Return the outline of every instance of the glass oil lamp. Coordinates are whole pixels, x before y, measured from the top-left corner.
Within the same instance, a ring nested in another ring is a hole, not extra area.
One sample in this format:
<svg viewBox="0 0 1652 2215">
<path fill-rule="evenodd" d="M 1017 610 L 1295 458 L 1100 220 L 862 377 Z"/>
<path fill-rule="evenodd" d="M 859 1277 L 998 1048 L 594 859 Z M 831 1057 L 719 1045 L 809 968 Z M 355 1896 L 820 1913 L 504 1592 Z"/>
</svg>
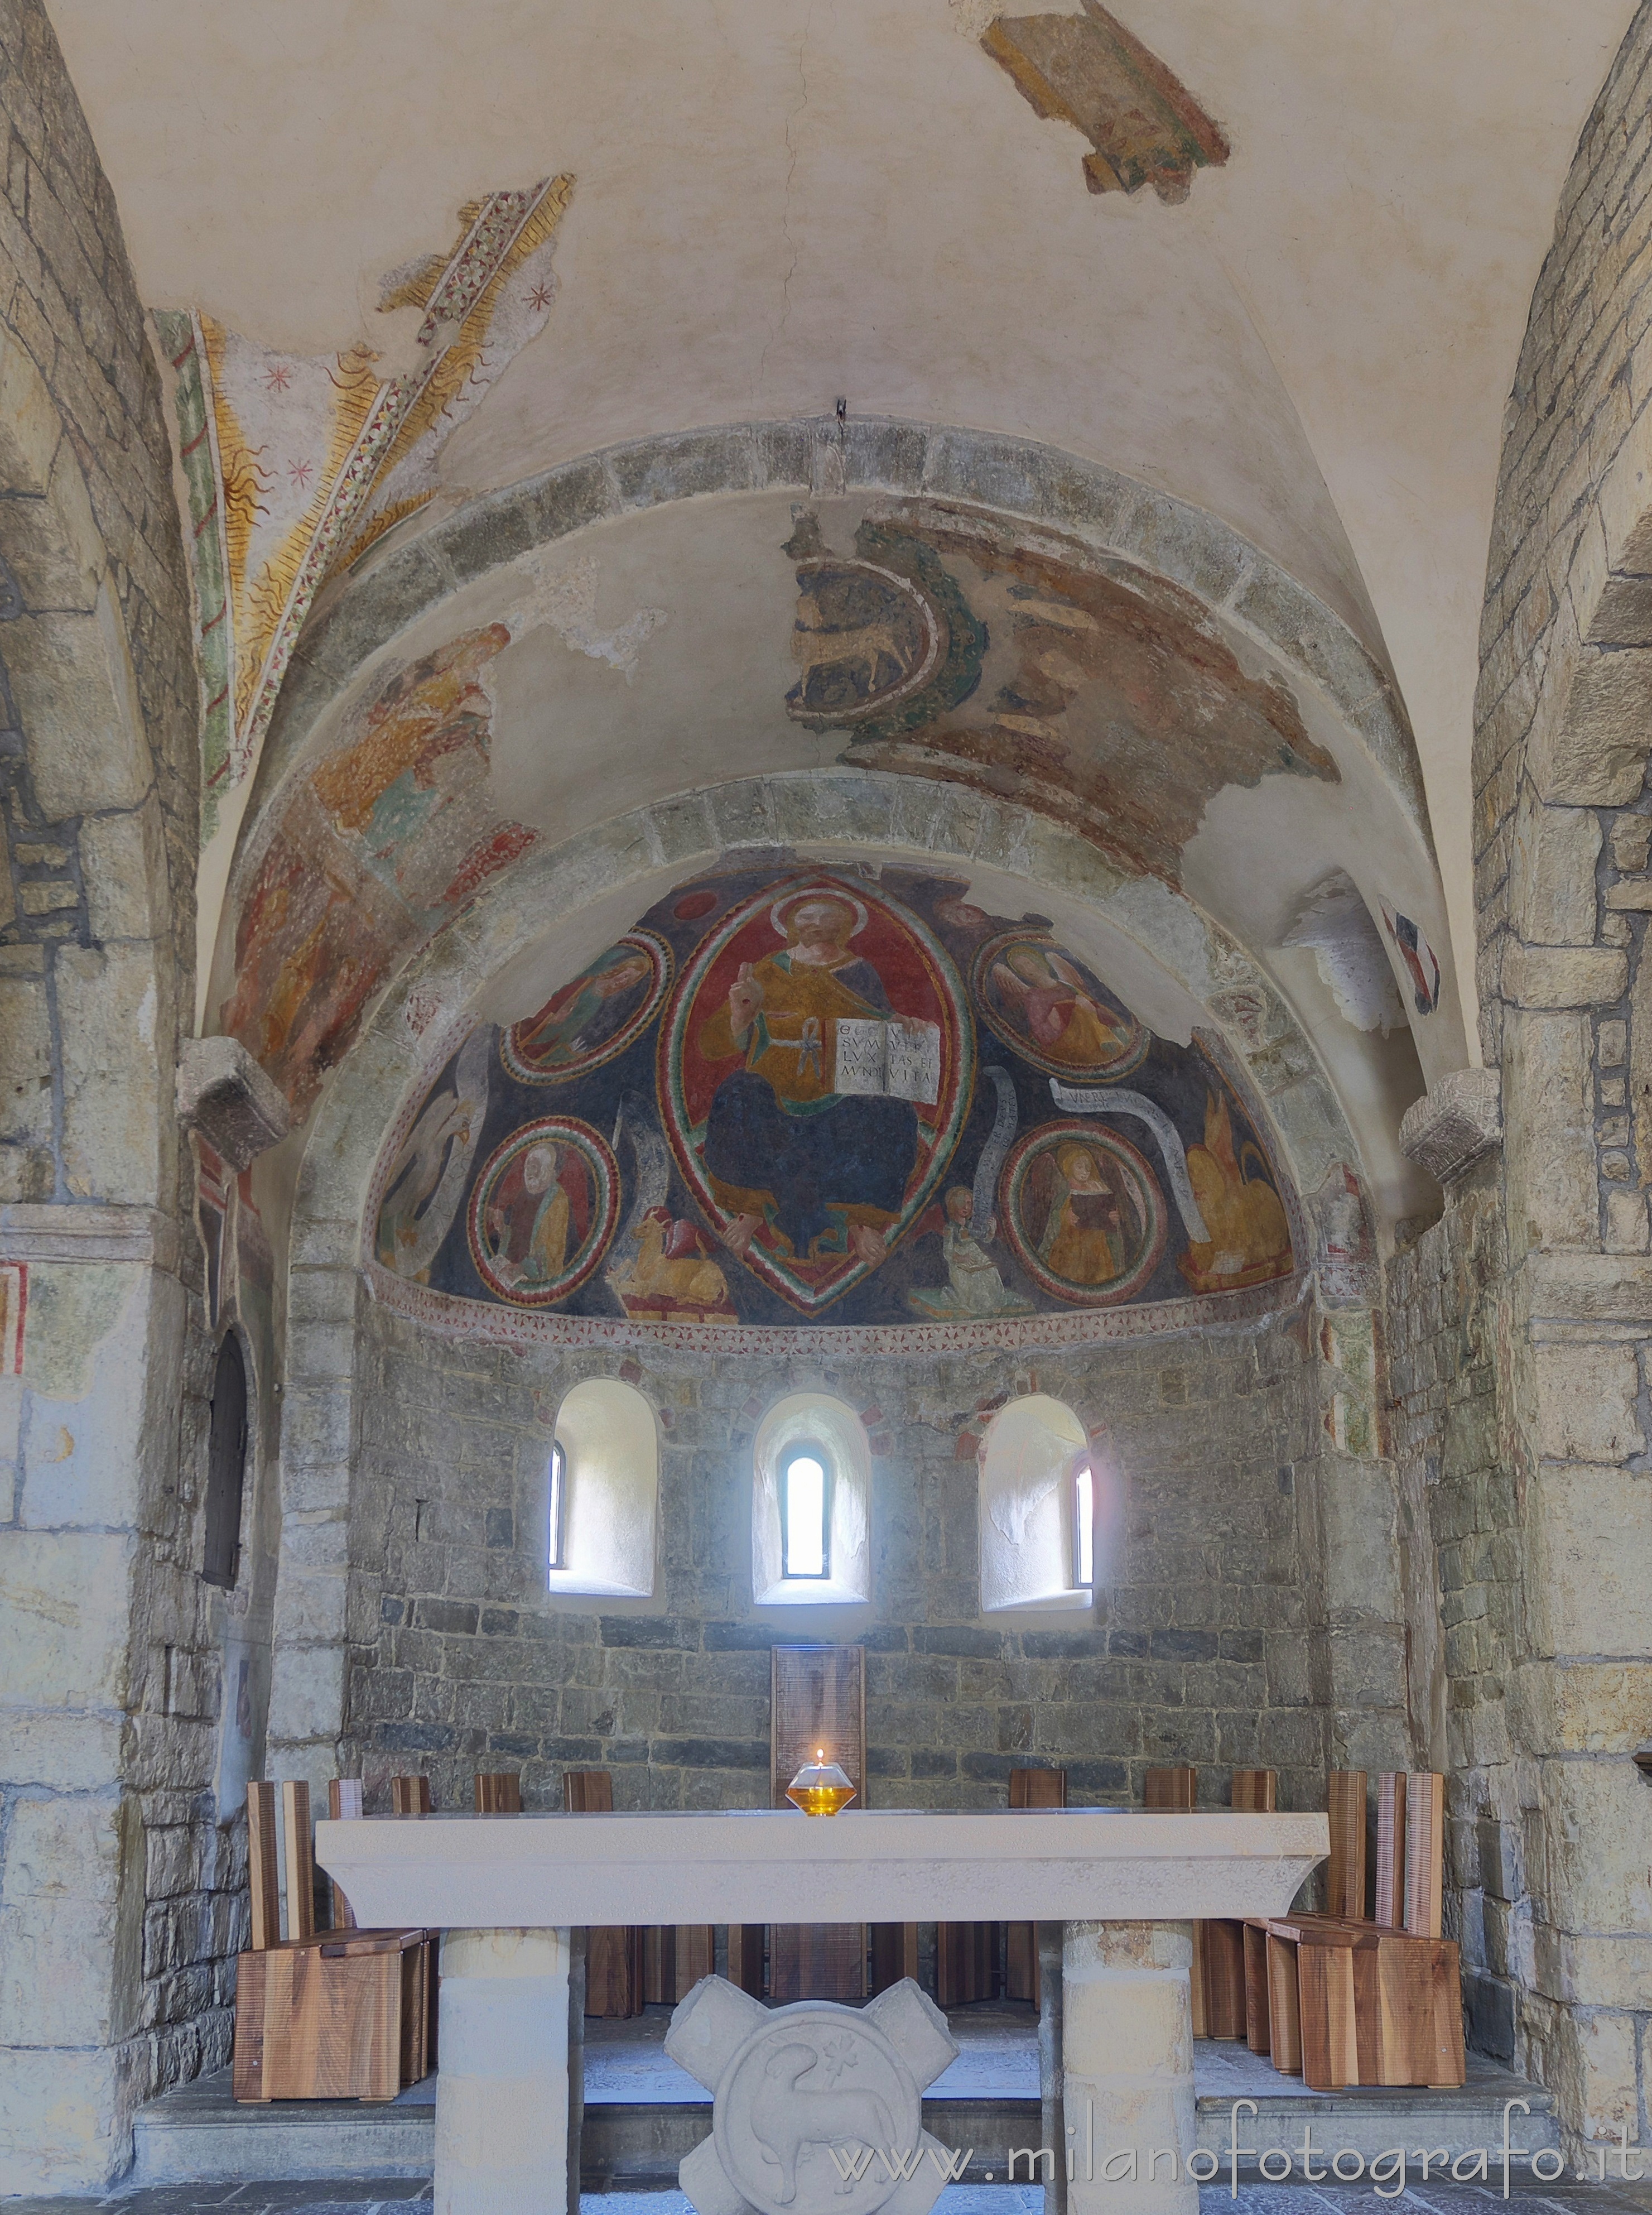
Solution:
<svg viewBox="0 0 1652 2215">
<path fill-rule="evenodd" d="M 817 1748 L 814 1763 L 801 1766 L 788 1787 L 786 1796 L 808 1816 L 829 1816 L 837 1814 L 857 1794 L 845 1771 L 834 1761 L 827 1761 L 823 1748 Z"/>
</svg>

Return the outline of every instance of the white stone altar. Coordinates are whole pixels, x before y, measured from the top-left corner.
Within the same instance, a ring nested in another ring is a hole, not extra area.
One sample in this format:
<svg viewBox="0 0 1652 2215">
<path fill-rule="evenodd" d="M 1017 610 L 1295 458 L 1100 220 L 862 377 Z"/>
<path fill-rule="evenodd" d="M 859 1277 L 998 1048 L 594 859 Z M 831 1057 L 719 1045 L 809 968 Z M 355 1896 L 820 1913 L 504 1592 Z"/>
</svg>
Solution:
<svg viewBox="0 0 1652 2215">
<path fill-rule="evenodd" d="M 784 1811 L 381 1818 L 317 1824 L 317 1859 L 346 1891 L 361 1924 L 421 1924 L 444 1929 L 436 2164 L 436 2215 L 538 2215 L 577 2206 L 578 1995 L 570 1990 L 573 1929 L 616 1924 L 1026 1920 L 1063 1923 L 1063 2013 L 1059 2091 L 1065 2099 L 1068 2215 L 1098 2215 L 1117 2205 L 1145 2215 L 1196 2215 L 1196 2187 L 1186 2181 L 1186 2157 L 1194 2146 L 1189 1924 L 1196 1917 L 1282 1914 L 1330 1844 L 1325 1815 L 1065 1809 L 982 1813 L 872 1810 L 814 1820 Z M 1141 2152 L 1144 2181 L 1104 2178 L 1102 2157 L 1120 2147 Z M 1176 2152 L 1176 2181 L 1145 2181 L 1146 2157 L 1156 2147 Z"/>
</svg>

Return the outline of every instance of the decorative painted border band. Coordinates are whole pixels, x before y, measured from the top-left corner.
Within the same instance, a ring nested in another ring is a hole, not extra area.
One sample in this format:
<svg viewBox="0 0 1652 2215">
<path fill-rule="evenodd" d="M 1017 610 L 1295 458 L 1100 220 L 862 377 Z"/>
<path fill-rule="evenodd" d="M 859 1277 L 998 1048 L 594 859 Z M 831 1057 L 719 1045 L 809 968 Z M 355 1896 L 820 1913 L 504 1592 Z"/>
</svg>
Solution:
<svg viewBox="0 0 1652 2215">
<path fill-rule="evenodd" d="M 624 1319 L 525 1313 L 468 1299 L 405 1281 L 370 1260 L 362 1270 L 368 1293 L 389 1310 L 451 1338 L 500 1344 L 515 1349 L 631 1347 L 761 1359 L 890 1358 L 1068 1347 L 1175 1335 L 1228 1324 L 1249 1322 L 1296 1304 L 1305 1272 L 1247 1291 L 1059 1316 L 1037 1316 L 962 1324 L 764 1326 L 654 1323 Z"/>
</svg>

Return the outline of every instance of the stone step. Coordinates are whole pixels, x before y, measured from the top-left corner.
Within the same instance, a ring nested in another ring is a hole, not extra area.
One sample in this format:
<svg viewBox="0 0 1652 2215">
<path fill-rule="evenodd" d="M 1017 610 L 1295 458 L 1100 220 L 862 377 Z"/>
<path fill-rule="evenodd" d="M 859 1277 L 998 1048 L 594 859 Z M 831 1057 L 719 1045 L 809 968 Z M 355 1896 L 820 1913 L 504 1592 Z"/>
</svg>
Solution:
<svg viewBox="0 0 1652 2215">
<path fill-rule="evenodd" d="M 1257 2175 L 1257 2155 L 1276 2147 L 1293 2151 L 1300 2181 L 1305 2131 L 1311 2133 L 1310 2159 L 1317 2169 L 1341 2154 L 1343 2171 L 1402 2146 L 1414 2181 L 1419 2149 L 1461 2163 L 1486 2148 L 1489 2175 L 1499 2180 L 1505 2103 L 1526 2100 L 1532 2112 L 1511 2115 L 1511 2142 L 1530 2151 L 1558 2144 L 1551 2096 L 1496 2065 L 1471 2055 L 1468 2083 L 1459 2090 L 1355 2089 L 1318 2094 L 1278 2075 L 1242 2049 L 1200 2044 L 1196 2067 L 1197 2143 L 1227 2163 L 1238 2101 L 1257 2102 L 1237 2110 L 1241 2175 Z M 236 2106 L 227 2070 L 165 2095 L 138 2112 L 133 2184 L 429 2176 L 433 2169 L 435 2076 L 388 2105 L 294 2101 L 256 2108 Z M 710 2132 L 709 2097 L 638 2097 L 634 2089 L 615 2086 L 621 2095 L 588 2099 L 583 2133 L 582 2184 L 590 2191 L 674 2188 L 679 2162 Z M 945 2146 L 974 2150 L 965 2176 L 972 2184 L 1005 2181 L 1010 2149 L 1038 2147 L 1041 2114 L 1037 2099 L 983 2088 L 972 2095 L 926 2099 L 924 2124 Z M 1068 2116 L 1080 2161 L 1086 2159 L 1086 2118 Z M 1095 2166 L 1117 2148 L 1089 2148 Z"/>
</svg>

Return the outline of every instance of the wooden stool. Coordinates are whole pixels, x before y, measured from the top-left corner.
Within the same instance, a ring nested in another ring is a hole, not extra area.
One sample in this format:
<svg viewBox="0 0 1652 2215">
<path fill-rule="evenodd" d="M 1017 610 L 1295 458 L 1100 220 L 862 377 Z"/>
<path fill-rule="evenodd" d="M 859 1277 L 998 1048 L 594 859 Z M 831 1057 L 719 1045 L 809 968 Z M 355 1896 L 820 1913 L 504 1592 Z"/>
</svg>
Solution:
<svg viewBox="0 0 1652 2215">
<path fill-rule="evenodd" d="M 238 1960 L 232 2085 L 237 2102 L 263 2104 L 277 2099 L 352 2099 L 385 2102 L 429 2072 L 431 2027 L 429 2003 L 434 1945 L 426 1930 L 361 1931 L 352 1925 L 320 1934 L 314 1926 L 314 1862 L 308 1784 L 289 1781 L 279 1789 L 287 1862 L 288 1936 L 282 1940 L 276 1847 L 276 1787 L 268 1783 L 249 1784 L 248 1797 L 251 1946 Z M 329 1792 L 329 1806 L 346 1816 L 355 1794 Z"/>
</svg>

